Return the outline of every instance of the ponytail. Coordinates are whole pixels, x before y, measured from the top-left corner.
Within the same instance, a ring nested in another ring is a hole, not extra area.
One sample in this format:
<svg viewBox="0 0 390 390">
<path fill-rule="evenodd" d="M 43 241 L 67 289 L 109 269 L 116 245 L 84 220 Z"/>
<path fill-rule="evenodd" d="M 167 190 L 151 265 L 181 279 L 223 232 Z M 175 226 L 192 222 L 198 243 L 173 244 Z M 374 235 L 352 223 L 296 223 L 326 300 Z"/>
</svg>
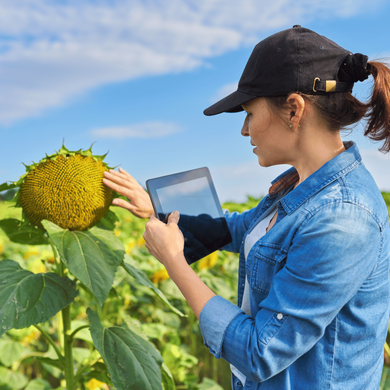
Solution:
<svg viewBox="0 0 390 390">
<path fill-rule="evenodd" d="M 390 151 L 390 70 L 384 63 L 373 61 L 368 63 L 368 68 L 374 79 L 374 84 L 370 102 L 367 105 L 368 110 L 365 116 L 368 122 L 364 135 L 375 141 L 384 141 L 383 145 L 379 150 L 386 153 Z"/>
</svg>

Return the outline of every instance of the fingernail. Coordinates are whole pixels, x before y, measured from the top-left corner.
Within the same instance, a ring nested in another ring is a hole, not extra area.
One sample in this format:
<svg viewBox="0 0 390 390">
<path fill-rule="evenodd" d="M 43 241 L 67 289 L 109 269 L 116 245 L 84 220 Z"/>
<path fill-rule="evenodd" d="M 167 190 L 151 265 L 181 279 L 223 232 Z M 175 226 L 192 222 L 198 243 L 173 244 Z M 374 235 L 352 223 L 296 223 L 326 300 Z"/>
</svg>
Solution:
<svg viewBox="0 0 390 390">
<path fill-rule="evenodd" d="M 118 205 L 119 203 L 120 202 L 116 199 L 115 199 L 111 202 L 115 205 Z"/>
</svg>

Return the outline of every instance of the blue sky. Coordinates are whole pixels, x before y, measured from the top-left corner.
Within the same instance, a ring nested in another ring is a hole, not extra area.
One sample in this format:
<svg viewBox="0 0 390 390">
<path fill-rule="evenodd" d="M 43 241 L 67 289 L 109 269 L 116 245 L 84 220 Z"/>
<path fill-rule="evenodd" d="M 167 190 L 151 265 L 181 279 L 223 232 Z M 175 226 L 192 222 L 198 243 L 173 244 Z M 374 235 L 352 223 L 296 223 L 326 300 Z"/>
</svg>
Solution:
<svg viewBox="0 0 390 390">
<path fill-rule="evenodd" d="M 330 38 L 348 50 L 365 54 L 371 59 L 390 57 L 390 3 L 383 0 L 320 0 L 273 1 L 257 0 L 114 0 L 108 1 L 0 0 L 0 160 L 0 182 L 15 180 L 25 172 L 23 164 L 38 160 L 60 148 L 63 138 L 69 150 L 86 149 L 95 141 L 93 151 L 100 155 L 108 152 L 106 160 L 112 166 L 120 165 L 134 176 L 142 185 L 150 178 L 204 166 L 209 167 L 221 201 L 231 200 L 243 201 L 247 195 L 259 196 L 266 192 L 272 179 L 288 167 L 282 166 L 263 168 L 259 166 L 248 140 L 239 134 L 245 114 L 224 114 L 206 118 L 202 111 L 220 98 L 233 91 L 255 44 L 272 33 L 300 24 Z M 390 191 L 390 158 L 377 152 L 378 146 L 362 137 L 363 127 L 357 126 L 351 134 L 343 137 L 357 142 L 365 162 L 381 190 Z M 370 91 L 370 79 L 355 86 L 354 93 L 364 99 Z"/>
</svg>

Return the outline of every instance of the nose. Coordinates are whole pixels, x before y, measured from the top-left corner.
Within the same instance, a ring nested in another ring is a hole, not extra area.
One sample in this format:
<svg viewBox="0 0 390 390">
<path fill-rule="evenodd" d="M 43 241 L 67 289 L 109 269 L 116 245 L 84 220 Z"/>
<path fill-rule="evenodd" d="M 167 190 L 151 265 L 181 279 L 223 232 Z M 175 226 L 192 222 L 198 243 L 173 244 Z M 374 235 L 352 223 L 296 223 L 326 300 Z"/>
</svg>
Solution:
<svg viewBox="0 0 390 390">
<path fill-rule="evenodd" d="M 241 134 L 246 137 L 250 136 L 249 135 L 248 118 L 246 118 L 244 122 L 241 130 Z"/>
</svg>

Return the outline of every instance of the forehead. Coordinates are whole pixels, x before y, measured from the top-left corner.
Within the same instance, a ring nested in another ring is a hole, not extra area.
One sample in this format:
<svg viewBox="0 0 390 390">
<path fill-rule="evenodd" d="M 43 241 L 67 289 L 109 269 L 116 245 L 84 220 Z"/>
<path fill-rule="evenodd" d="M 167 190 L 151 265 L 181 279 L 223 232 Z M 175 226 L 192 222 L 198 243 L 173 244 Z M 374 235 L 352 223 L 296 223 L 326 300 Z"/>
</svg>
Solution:
<svg viewBox="0 0 390 390">
<path fill-rule="evenodd" d="M 258 97 L 244 104 L 242 104 L 242 107 L 245 111 L 250 110 L 251 110 L 257 107 L 261 107 L 265 105 L 266 103 L 266 99 L 263 97 Z"/>
</svg>

